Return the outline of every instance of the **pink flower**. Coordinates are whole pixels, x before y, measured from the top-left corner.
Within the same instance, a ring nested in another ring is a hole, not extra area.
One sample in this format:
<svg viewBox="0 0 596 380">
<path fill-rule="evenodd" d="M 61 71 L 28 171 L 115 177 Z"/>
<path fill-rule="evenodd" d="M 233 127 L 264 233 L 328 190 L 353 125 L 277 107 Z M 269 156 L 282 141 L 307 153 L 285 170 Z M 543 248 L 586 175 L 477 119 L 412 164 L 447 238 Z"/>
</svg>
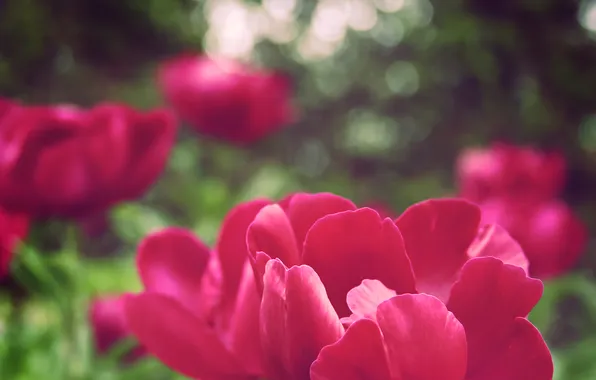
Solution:
<svg viewBox="0 0 596 380">
<path fill-rule="evenodd" d="M 558 153 L 545 153 L 529 148 L 495 143 L 490 149 L 469 149 L 461 155 L 457 165 L 460 194 L 464 197 L 481 205 L 484 221 L 501 225 L 519 242 L 530 262 L 530 275 L 543 279 L 547 279 L 567 272 L 576 262 L 587 244 L 587 231 L 584 225 L 564 202 L 556 199 L 564 184 L 565 170 L 565 159 Z"/>
<path fill-rule="evenodd" d="M 89 309 L 89 319 L 94 337 L 96 350 L 100 354 L 104 354 L 108 352 L 125 339 L 132 337 L 130 330 L 127 325 L 124 312 L 124 305 L 122 296 L 105 296 L 93 300 Z M 141 346 L 137 346 L 126 355 L 126 359 L 130 361 L 138 359 L 146 354 L 146 350 Z"/>
<path fill-rule="evenodd" d="M 476 202 L 481 202 L 491 197 L 511 197 L 538 200 L 548 200 L 558 195 L 564 185 L 566 165 L 564 157 L 558 153 L 544 153 L 533 148 L 499 143 L 494 143 L 489 149 L 477 148 L 467 149 L 462 152 L 456 165 L 457 180 L 461 196 Z"/>
<path fill-rule="evenodd" d="M 480 225 L 480 209 L 464 200 L 446 199 L 425 201 L 409 208 L 394 222 L 367 208 L 358 209 L 348 200 L 329 194 L 297 194 L 291 198 L 287 207 L 272 205 L 263 208 L 249 228 L 247 238 L 255 272 L 263 274 L 260 331 L 266 362 L 266 378 L 271 380 L 292 379 L 451 379 L 552 379 L 553 366 L 549 351 L 540 334 L 526 317 L 542 294 L 542 282 L 527 277 L 524 270 L 528 263 L 518 245 L 500 227 Z"/>
<path fill-rule="evenodd" d="M 158 74 L 158 83 L 166 99 L 181 117 L 195 128 L 199 133 L 232 143 L 242 145 L 254 142 L 277 130 L 292 120 L 294 112 L 290 102 L 290 84 L 287 78 L 277 73 L 266 71 L 259 71 L 229 60 L 191 54 L 184 54 L 163 63 Z"/>
<path fill-rule="evenodd" d="M 174 118 L 166 110 L 156 110 L 144 113 L 120 104 L 101 104 L 89 110 L 68 106 L 44 106 L 26 107 L 3 100 L 3 104 L 11 104 L 0 113 L 0 203 L 9 211 L 22 212 L 38 217 L 79 217 L 106 209 L 116 203 L 139 198 L 158 177 L 166 163 L 175 138 L 176 126 Z"/>
<path fill-rule="evenodd" d="M 483 212 L 483 220 L 488 223 L 498 223 L 502 226 L 518 241 L 529 260 L 531 275 L 544 280 L 565 273 L 573 267 L 586 247 L 588 235 L 585 225 L 575 216 L 573 212 L 563 201 L 555 200 L 540 202 L 529 202 L 500 199 L 492 199 L 481 204 Z"/>
<path fill-rule="evenodd" d="M 189 377 L 205 379 L 232 379 L 307 380 L 311 379 L 432 380 L 552 379 L 553 369 L 551 355 L 538 330 L 525 318 L 542 295 L 542 282 L 526 277 L 527 260 L 516 242 L 499 226 L 481 224 L 480 208 L 464 200 L 444 199 L 425 201 L 408 208 L 397 220 L 383 219 L 372 208 L 357 208 L 351 201 L 329 193 L 309 194 L 296 193 L 277 203 L 257 199 L 233 209 L 224 222 L 215 250 L 210 250 L 189 231 L 172 227 L 148 236 L 139 247 L 138 266 L 146 291 L 124 298 L 128 325 L 148 351 L 172 368 Z"/>
<path fill-rule="evenodd" d="M 128 295 L 126 299 L 126 312 L 128 324 L 134 334 L 150 353 L 175 370 L 189 377 L 204 379 L 255 379 L 261 372 L 261 354 L 258 333 L 258 315 L 259 301 L 252 271 L 248 262 L 245 239 L 246 229 L 258 211 L 269 202 L 265 200 L 256 200 L 236 206 L 226 217 L 215 249 L 211 250 L 189 231 L 181 228 L 168 228 L 149 235 L 139 246 L 137 261 L 139 273 L 145 288 L 140 294 Z"/>
</svg>

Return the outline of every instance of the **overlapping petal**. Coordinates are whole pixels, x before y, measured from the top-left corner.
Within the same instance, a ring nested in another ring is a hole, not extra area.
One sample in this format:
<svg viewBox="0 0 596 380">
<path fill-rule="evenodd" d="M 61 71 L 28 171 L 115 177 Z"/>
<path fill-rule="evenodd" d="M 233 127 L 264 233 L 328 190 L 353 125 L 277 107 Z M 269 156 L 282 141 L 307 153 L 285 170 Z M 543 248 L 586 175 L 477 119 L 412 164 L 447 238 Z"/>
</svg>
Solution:
<svg viewBox="0 0 596 380">
<path fill-rule="evenodd" d="M 177 300 L 198 316 L 204 316 L 202 307 L 213 304 L 214 300 L 201 299 L 205 275 L 211 259 L 209 248 L 197 238 L 191 231 L 180 228 L 165 228 L 146 237 L 139 246 L 137 261 L 140 276 L 146 291 L 163 293 Z"/>
<path fill-rule="evenodd" d="M 317 359 L 310 367 L 310 380 L 393 380 L 389 368 L 383 336 L 377 324 L 369 319 L 359 319 L 348 328 L 345 334 L 337 343 L 323 347 Z"/>
<path fill-rule="evenodd" d="M 529 263 L 527 258 L 519 244 L 513 239 L 505 229 L 496 224 L 492 224 L 481 227 L 476 238 L 468 250 L 468 254 L 471 258 L 476 257 L 494 257 L 499 259 L 506 264 L 511 264 L 522 268 L 527 274 Z"/>
<path fill-rule="evenodd" d="M 380 304 L 377 313 L 377 319 L 385 340 L 391 372 L 396 379 L 437 380 L 462 380 L 466 372 L 468 347 L 466 340 L 466 334 L 462 325 L 440 300 L 432 296 L 424 294 L 405 294 L 396 296 Z"/>
<path fill-rule="evenodd" d="M 454 199 L 435 199 L 418 203 L 408 208 L 395 222 L 404 239 L 407 254 L 411 262 L 416 278 L 416 287 L 419 291 L 434 295 L 445 301 L 461 267 L 468 259 L 467 251 L 477 234 L 481 216 L 480 209 L 476 206 L 464 200 Z"/>
<path fill-rule="evenodd" d="M 269 378 L 273 380 L 308 379 L 311 364 L 324 346 L 335 342 L 343 335 L 344 330 L 335 311 L 328 299 L 323 285 L 314 270 L 307 266 L 295 266 L 288 269 L 276 258 L 267 263 L 264 278 L 264 289 L 261 307 L 261 318 L 260 323 L 261 339 L 266 356 Z"/>
<path fill-rule="evenodd" d="M 489 363 L 500 358 L 507 358 L 504 354 L 508 349 L 509 345 L 519 339 L 515 334 L 522 330 L 515 329 L 516 321 L 519 317 L 525 318 L 541 297 L 543 286 L 541 281 L 528 277 L 522 268 L 512 265 L 505 264 L 500 260 L 490 257 L 471 259 L 462 269 L 460 278 L 453 287 L 447 307 L 463 325 L 466 331 L 469 350 L 468 375 L 473 376 L 477 373 L 484 373 Z M 545 366 L 551 361 L 550 355 L 540 358 Z M 539 335 L 534 337 L 540 341 L 528 343 L 535 346 L 544 343 Z M 528 351 L 526 355 L 535 356 L 537 351 Z M 507 361 L 500 364 L 507 367 Z M 544 350 L 539 353 L 544 354 Z"/>
<path fill-rule="evenodd" d="M 400 232 L 390 219 L 382 220 L 373 209 L 364 208 L 353 211 L 346 211 L 326 216 L 320 219 L 313 225 L 305 239 L 303 255 L 303 262 L 313 268 L 326 286 L 329 299 L 342 318 L 351 314 L 345 301 L 348 291 L 359 284 L 364 279 L 378 279 L 387 287 L 399 293 L 415 292 L 416 288 L 412 270 Z"/>
<path fill-rule="evenodd" d="M 227 379 L 242 378 L 243 370 L 240 364 L 224 345 L 214 330 L 203 321 L 196 317 L 192 312 L 170 297 L 159 293 L 147 292 L 135 295 L 127 295 L 125 299 L 125 309 L 127 321 L 131 330 L 149 351 L 168 366 L 185 375 L 193 378 L 210 379 Z"/>
<path fill-rule="evenodd" d="M 223 281 L 223 287 L 224 294 L 227 299 L 234 299 L 236 293 L 238 289 L 245 264 L 247 260 L 247 248 L 246 241 L 247 229 L 261 209 L 272 202 L 266 199 L 256 199 L 254 200 L 242 203 L 233 208 L 226 216 L 223 222 L 216 245 L 216 251 L 220 262 Z"/>
</svg>

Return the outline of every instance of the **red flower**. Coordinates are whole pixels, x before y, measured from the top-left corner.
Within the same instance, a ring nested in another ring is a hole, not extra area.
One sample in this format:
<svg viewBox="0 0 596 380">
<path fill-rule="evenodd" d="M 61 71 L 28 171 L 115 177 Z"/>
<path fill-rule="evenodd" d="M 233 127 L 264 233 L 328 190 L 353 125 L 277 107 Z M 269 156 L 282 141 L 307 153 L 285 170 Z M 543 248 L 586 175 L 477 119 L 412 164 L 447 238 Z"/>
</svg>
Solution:
<svg viewBox="0 0 596 380">
<path fill-rule="evenodd" d="M 166 61 L 161 67 L 158 74 L 158 82 L 166 99 L 183 119 L 189 123 L 200 133 L 240 145 L 251 143 L 262 138 L 291 121 L 293 117 L 293 111 L 290 101 L 290 84 L 287 78 L 277 73 L 265 71 L 257 71 L 233 61 L 196 55 L 185 54 Z"/>
<path fill-rule="evenodd" d="M 12 104 L 0 119 L 0 203 L 10 211 L 23 212 L 39 217 L 61 216 L 78 217 L 102 210 L 118 202 L 135 199 L 142 195 L 160 174 L 166 162 L 175 138 L 176 125 L 173 116 L 163 109 L 142 113 L 124 105 L 112 104 L 101 104 L 89 110 L 84 110 L 67 106 L 28 107 Z"/>
<path fill-rule="evenodd" d="M 186 376 L 203 379 L 255 379 L 261 372 L 261 355 L 258 333 L 258 314 L 259 302 L 253 274 L 248 260 L 245 239 L 247 227 L 261 208 L 270 202 L 264 200 L 256 200 L 238 206 L 229 213 L 224 222 L 215 250 L 211 251 L 189 231 L 178 228 L 169 228 L 150 235 L 140 244 L 137 259 L 138 268 L 145 290 L 139 294 L 126 296 L 127 320 L 132 331 L 148 350 L 167 365 Z"/>
<path fill-rule="evenodd" d="M 519 198 L 547 200 L 559 194 L 564 184 L 565 178 L 565 160 L 563 156 L 557 153 L 544 153 L 529 147 L 522 147 L 498 143 L 487 149 L 468 149 L 463 151 L 456 164 L 457 178 L 461 196 L 476 202 L 480 202 L 490 197 L 497 197 L 510 196 Z"/>
<path fill-rule="evenodd" d="M 23 215 L 10 214 L 2 211 L 0 211 L 0 278 L 8 274 L 13 256 L 19 242 L 25 238 L 28 232 L 29 226 L 29 218 Z"/>
<path fill-rule="evenodd" d="M 543 279 L 547 279 L 567 272 L 577 261 L 586 246 L 588 237 L 587 229 L 581 221 L 574 215 L 572 210 L 563 202 L 558 200 L 539 202 L 529 202 L 500 199 L 493 199 L 481 204 L 483 212 L 483 220 L 489 223 L 498 223 L 506 229 L 520 244 L 530 263 L 530 272 L 532 276 Z"/>
<path fill-rule="evenodd" d="M 132 337 L 130 330 L 127 326 L 124 311 L 124 304 L 122 296 L 110 296 L 98 298 L 93 300 L 89 309 L 89 318 L 95 341 L 96 350 L 100 354 L 104 354 L 108 352 L 124 339 Z M 126 359 L 130 361 L 135 360 L 147 354 L 144 347 L 138 345 L 127 354 Z"/>
<path fill-rule="evenodd" d="M 394 222 L 367 208 L 357 209 L 351 202 L 331 194 L 297 194 L 291 198 L 285 210 L 277 205 L 265 206 L 248 229 L 247 240 L 256 273 L 263 274 L 260 330 L 268 379 L 447 379 L 551 379 L 553 370 L 550 354 L 539 332 L 525 318 L 542 295 L 541 281 L 528 278 L 524 272 L 527 262 L 520 248 L 503 229 L 493 225 L 480 226 L 480 208 L 463 200 L 447 199 L 426 201 L 410 207 Z"/>
</svg>

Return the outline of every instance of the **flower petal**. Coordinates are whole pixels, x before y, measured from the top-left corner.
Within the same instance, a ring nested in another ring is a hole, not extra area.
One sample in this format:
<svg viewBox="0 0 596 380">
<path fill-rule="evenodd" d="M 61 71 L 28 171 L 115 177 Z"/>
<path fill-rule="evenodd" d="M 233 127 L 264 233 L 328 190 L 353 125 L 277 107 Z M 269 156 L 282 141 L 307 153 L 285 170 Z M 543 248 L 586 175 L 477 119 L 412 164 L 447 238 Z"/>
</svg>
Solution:
<svg viewBox="0 0 596 380">
<path fill-rule="evenodd" d="M 503 380 L 501 379 L 522 380 L 530 379 L 537 380 L 552 380 L 554 371 L 553 362 L 550 352 L 539 331 L 525 318 L 517 317 L 512 325 L 512 335 L 506 350 L 502 350 L 496 353 L 489 361 L 478 367 L 476 371 L 468 373 L 466 380 Z"/>
<path fill-rule="evenodd" d="M 310 380 L 391 380 L 382 334 L 374 321 L 367 319 L 360 319 L 350 326 L 343 337 L 337 342 L 322 349 L 317 359 L 310 367 Z"/>
<path fill-rule="evenodd" d="M 390 219 L 382 220 L 376 211 L 368 208 L 364 208 L 353 211 L 346 211 L 326 216 L 320 219 L 312 226 L 305 240 L 303 258 L 304 263 L 313 267 L 325 285 L 331 302 L 341 317 L 351 315 L 346 301 L 348 291 L 361 283 L 362 279 L 378 279 L 387 287 L 399 293 L 411 293 L 416 292 L 411 266 L 405 251 L 402 238 L 397 228 Z"/>
<path fill-rule="evenodd" d="M 458 272 L 467 259 L 467 250 L 477 234 L 481 213 L 478 207 L 464 200 L 458 199 L 433 199 L 416 204 L 408 208 L 395 222 L 403 237 L 407 253 L 412 263 L 416 279 L 417 289 L 421 292 L 432 294 L 444 301 L 448 298 L 449 292 Z"/>
<path fill-rule="evenodd" d="M 266 199 L 257 199 L 249 202 L 242 203 L 233 208 L 226 216 L 223 222 L 217 242 L 216 247 L 216 251 L 220 260 L 220 264 L 222 272 L 224 292 L 226 299 L 233 300 L 238 289 L 245 262 L 248 255 L 246 240 L 247 229 L 261 209 L 272 202 Z"/>
<path fill-rule="evenodd" d="M 344 330 L 332 306 L 327 298 L 324 286 L 313 269 L 307 266 L 296 266 L 288 269 L 276 258 L 267 263 L 264 279 L 264 290 L 261 307 L 260 324 L 261 339 L 268 368 L 268 380 L 308 379 L 310 366 L 324 346 L 335 342 L 343 335 Z"/>
<path fill-rule="evenodd" d="M 279 258 L 287 267 L 299 264 L 300 255 L 292 227 L 288 218 L 282 208 L 278 204 L 273 204 L 262 208 L 248 228 L 246 238 L 248 248 L 251 255 L 256 258 L 256 252 L 263 252 L 272 258 Z"/>
<path fill-rule="evenodd" d="M 340 196 L 330 193 L 318 193 L 314 194 L 302 193 L 295 193 L 290 200 L 287 211 L 288 217 L 293 227 L 296 239 L 299 249 L 302 249 L 307 234 L 312 225 L 319 219 L 327 215 L 349 210 L 356 210 L 355 204 L 349 200 Z"/>
<path fill-rule="evenodd" d="M 262 348 L 260 342 L 259 331 L 260 295 L 257 291 L 255 283 L 255 277 L 249 263 L 246 263 L 238 293 L 237 301 L 231 317 L 231 322 L 227 329 L 227 345 L 235 356 L 249 373 L 257 375 L 262 373 Z"/>
<path fill-rule="evenodd" d="M 430 380 L 463 380 L 466 372 L 467 354 L 466 334 L 462 325 L 440 300 L 432 296 L 424 294 L 405 294 L 396 296 L 379 305 L 377 316 L 378 322 L 385 339 L 389 362 L 394 378 L 405 379 Z"/>
<path fill-rule="evenodd" d="M 356 320 L 356 319 L 365 318 L 376 320 L 377 306 L 383 302 L 395 296 L 396 292 L 385 287 L 382 282 L 375 280 L 370 280 L 364 279 L 360 285 L 350 290 L 347 295 L 347 304 L 353 314 L 350 318 L 343 318 L 342 321 L 344 323 Z"/>
<path fill-rule="evenodd" d="M 148 235 L 140 244 L 138 249 L 137 262 L 140 276 L 146 290 L 168 295 L 176 299 L 192 311 L 200 314 L 199 307 L 204 300 L 200 300 L 203 278 L 211 258 L 209 248 L 203 243 L 190 231 L 182 228 L 170 227 Z"/>
<path fill-rule="evenodd" d="M 472 259 L 463 267 L 459 281 L 454 284 L 448 306 L 465 328 L 469 347 L 469 373 L 472 374 L 479 370 L 495 356 L 507 348 L 515 338 L 514 331 L 516 317 L 526 317 L 531 310 L 541 297 L 543 286 L 541 281 L 527 277 L 522 268 L 512 265 L 504 264 L 498 259 L 490 257 Z"/>
<path fill-rule="evenodd" d="M 226 349 L 213 330 L 206 325 L 175 300 L 167 296 L 156 293 L 143 293 L 136 295 L 129 295 L 124 298 L 125 310 L 128 326 L 136 337 L 147 349 L 151 353 L 160 359 L 163 363 L 186 376 L 194 378 L 208 378 L 222 375 L 217 378 L 234 375 L 240 375 L 242 371 L 240 366 L 230 353 Z"/>
<path fill-rule="evenodd" d="M 494 257 L 500 259 L 503 263 L 519 266 L 528 274 L 529 262 L 521 247 L 509 234 L 505 229 L 496 224 L 492 224 L 481 227 L 479 231 L 476 239 L 469 248 L 468 253 L 469 257 Z"/>
</svg>

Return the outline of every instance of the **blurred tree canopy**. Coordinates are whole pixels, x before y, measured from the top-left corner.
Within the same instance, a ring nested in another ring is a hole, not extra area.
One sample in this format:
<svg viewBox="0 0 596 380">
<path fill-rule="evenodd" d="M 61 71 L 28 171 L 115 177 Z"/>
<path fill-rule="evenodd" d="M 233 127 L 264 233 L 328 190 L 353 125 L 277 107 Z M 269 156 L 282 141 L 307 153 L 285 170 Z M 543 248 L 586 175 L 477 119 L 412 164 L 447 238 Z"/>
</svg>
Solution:
<svg viewBox="0 0 596 380">
<path fill-rule="evenodd" d="M 294 8 L 289 32 L 283 29 L 256 37 L 255 58 L 268 66 L 283 68 L 294 76 L 302 107 L 302 123 L 275 140 L 276 145 L 252 153 L 294 163 L 318 150 L 325 159 L 318 163 L 302 162 L 296 166 L 303 171 L 322 171 L 321 164 L 344 170 L 359 180 L 383 182 L 398 175 L 408 177 L 429 171 L 447 173 L 457 149 L 463 145 L 498 138 L 562 147 L 570 157 L 573 174 L 572 200 L 590 197 L 594 185 L 594 152 L 596 148 L 596 126 L 593 97 L 596 86 L 596 46 L 593 32 L 581 21 L 590 15 L 591 2 L 571 0 L 525 1 L 451 0 L 430 2 L 426 0 L 284 1 L 244 1 L 246 9 Z M 3 94 L 33 101 L 63 101 L 89 104 L 101 99 L 121 98 L 145 106 L 157 101 L 150 88 L 152 64 L 165 56 L 185 49 L 202 50 L 214 17 L 209 18 L 216 7 L 233 18 L 234 8 L 225 9 L 225 5 L 244 2 L 176 0 L 88 0 L 4 0 L 0 6 L 0 88 Z M 322 36 L 336 45 L 317 57 L 301 57 L 300 47 L 318 21 L 343 36 Z M 322 6 L 342 8 L 360 8 L 360 20 L 348 14 L 348 29 L 342 32 L 339 19 L 318 20 Z M 369 144 L 349 143 L 361 138 L 353 124 L 370 124 Z M 134 86 L 135 80 L 148 82 L 144 88 Z M 441 181 L 449 181 L 449 174 L 439 175 Z M 366 20 L 372 9 L 375 20 Z M 324 149 L 317 140 L 324 139 Z"/>
<path fill-rule="evenodd" d="M 101 100 L 122 100 L 144 108 L 160 103 L 153 81 L 155 64 L 162 58 L 184 50 L 205 50 L 251 60 L 286 71 L 293 76 L 302 115 L 298 124 L 249 151 L 235 152 L 206 141 L 195 142 L 186 134 L 182 145 L 195 153 L 179 150 L 171 161 L 202 160 L 199 177 L 206 183 L 211 175 L 231 185 L 244 183 L 268 162 L 267 170 L 283 171 L 289 167 L 296 184 L 287 186 L 341 192 L 361 200 L 376 199 L 386 201 L 398 210 L 419 199 L 450 192 L 452 163 L 461 146 L 501 139 L 563 149 L 570 161 L 570 178 L 567 198 L 588 216 L 595 214 L 596 205 L 591 199 L 596 187 L 596 69 L 596 7 L 592 1 L 556 0 L 493 1 L 483 0 L 318 0 L 125 0 L 5 0 L 0 3 L 0 92 L 32 102 L 68 102 L 88 105 Z"/>
</svg>

